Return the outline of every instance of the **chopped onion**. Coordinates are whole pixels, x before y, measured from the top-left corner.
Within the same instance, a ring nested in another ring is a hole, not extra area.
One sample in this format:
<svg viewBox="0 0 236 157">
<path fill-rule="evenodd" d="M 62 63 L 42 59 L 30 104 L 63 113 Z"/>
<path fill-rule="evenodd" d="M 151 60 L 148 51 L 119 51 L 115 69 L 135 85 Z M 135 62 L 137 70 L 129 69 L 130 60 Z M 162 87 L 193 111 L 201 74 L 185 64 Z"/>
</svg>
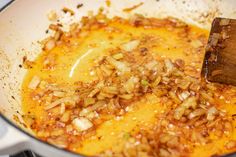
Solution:
<svg viewBox="0 0 236 157">
<path fill-rule="evenodd" d="M 196 97 L 189 97 L 189 98 L 185 100 L 182 104 L 182 106 L 183 106 L 188 109 L 188 108 L 193 107 L 191 108 L 195 109 L 197 105 L 197 101 Z"/>
<path fill-rule="evenodd" d="M 101 89 L 103 86 L 104 88 L 104 81 L 100 81 L 96 86 L 96 88 Z"/>
<path fill-rule="evenodd" d="M 197 104 L 197 101 L 195 97 L 190 97 L 188 98 L 181 104 L 176 108 L 174 113 L 174 117 L 176 120 L 180 120 L 181 118 L 184 114 L 185 110 L 190 108 L 191 106 L 193 109 L 196 108 Z"/>
<path fill-rule="evenodd" d="M 53 39 L 49 39 L 51 40 L 48 40 L 44 46 L 44 48 L 47 52 L 48 51 L 52 49 L 56 46 L 56 41 Z"/>
<path fill-rule="evenodd" d="M 94 118 L 99 117 L 99 115 L 95 110 L 94 112 L 90 112 L 86 117 L 89 119 L 93 119 Z"/>
<path fill-rule="evenodd" d="M 218 113 L 218 110 L 214 107 L 210 107 L 212 108 L 208 109 L 207 116 L 207 120 L 211 121 L 215 119 L 215 117 Z"/>
<path fill-rule="evenodd" d="M 193 119 L 194 118 L 205 114 L 207 112 L 203 109 L 199 108 L 200 109 L 197 109 L 190 113 L 188 116 L 189 119 Z"/>
<path fill-rule="evenodd" d="M 153 87 L 159 86 L 158 85 L 161 81 L 161 76 L 158 76 L 152 84 L 152 88 Z"/>
<path fill-rule="evenodd" d="M 66 111 L 66 113 L 65 111 L 60 119 L 62 122 L 66 122 L 69 121 L 70 117 L 70 111 Z"/>
<path fill-rule="evenodd" d="M 115 94 L 103 92 L 100 92 L 98 96 L 101 96 L 105 98 L 110 98 L 114 97 Z M 98 98 L 98 97 L 97 96 L 97 98 Z"/>
<path fill-rule="evenodd" d="M 158 62 L 154 60 L 150 62 L 145 65 L 145 67 L 149 70 L 153 70 L 158 64 Z"/>
<path fill-rule="evenodd" d="M 63 103 L 66 103 L 75 104 L 75 100 L 73 98 L 69 97 L 64 97 L 66 98 L 62 98 L 55 101 L 49 105 L 45 107 L 45 110 L 48 110 L 53 108 Z"/>
<path fill-rule="evenodd" d="M 234 140 L 230 140 L 232 141 L 227 142 L 225 146 L 226 148 L 230 150 L 231 149 L 236 148 L 236 141 Z"/>
<path fill-rule="evenodd" d="M 82 116 L 86 116 L 88 113 L 92 112 L 87 108 L 83 108 L 85 109 L 82 109 L 79 115 Z"/>
<path fill-rule="evenodd" d="M 84 106 L 86 107 L 95 103 L 95 98 L 87 97 L 89 98 L 85 98 L 84 101 Z"/>
<path fill-rule="evenodd" d="M 172 138 L 174 137 L 168 134 L 161 134 L 160 137 L 160 139 L 159 139 L 161 143 L 166 143 L 172 139 L 170 138 Z"/>
<path fill-rule="evenodd" d="M 213 97 L 212 93 L 210 93 L 206 91 L 202 90 L 200 93 L 201 97 L 206 100 L 210 103 L 214 104 L 215 103 L 215 99 L 213 99 Z"/>
<path fill-rule="evenodd" d="M 80 112 L 80 116 L 85 116 L 89 113 L 98 109 L 103 108 L 105 107 L 106 103 L 105 101 L 97 101 L 95 104 L 81 110 L 83 111 Z"/>
<path fill-rule="evenodd" d="M 118 70 L 123 73 L 128 72 L 132 71 L 131 70 L 130 67 L 129 67 L 123 62 L 118 61 L 113 58 L 109 56 L 106 58 L 108 62 L 112 65 Z"/>
<path fill-rule="evenodd" d="M 40 78 L 38 76 L 34 76 L 28 86 L 29 89 L 35 90 L 40 83 Z"/>
<path fill-rule="evenodd" d="M 176 58 L 175 63 L 179 68 L 183 68 L 185 64 L 185 61 L 181 59 L 177 59 Z"/>
<path fill-rule="evenodd" d="M 65 92 L 58 91 L 54 91 L 53 94 L 54 96 L 59 97 L 64 97 L 65 96 Z"/>
<path fill-rule="evenodd" d="M 57 128 L 57 129 L 50 132 L 50 136 L 62 136 L 60 135 L 64 134 L 64 130 L 60 129 Z"/>
<path fill-rule="evenodd" d="M 53 11 L 50 11 L 47 15 L 48 19 L 51 21 L 55 21 L 58 17 L 55 11 L 51 10 Z"/>
<path fill-rule="evenodd" d="M 97 87 L 96 89 L 92 90 L 88 96 L 88 97 L 92 97 L 96 95 L 96 94 L 100 92 L 100 91 Z"/>
<path fill-rule="evenodd" d="M 47 141 L 49 143 L 55 145 L 60 148 L 66 148 L 67 147 L 67 143 L 63 138 L 63 141 L 60 137 L 64 138 L 61 136 L 59 136 L 59 137 L 55 139 L 51 138 L 48 138 Z"/>
<path fill-rule="evenodd" d="M 181 103 L 180 99 L 179 99 L 174 91 L 170 91 L 169 94 L 169 96 L 173 99 L 176 104 L 180 104 Z"/>
<path fill-rule="evenodd" d="M 182 106 L 180 106 L 176 108 L 174 113 L 174 117 L 176 120 L 180 120 L 182 116 L 183 116 L 186 109 Z"/>
<path fill-rule="evenodd" d="M 60 112 L 62 115 L 65 111 L 65 104 L 63 103 L 61 105 Z"/>
<path fill-rule="evenodd" d="M 139 82 L 139 79 L 136 77 L 131 77 L 128 81 L 124 83 L 124 90 L 125 88 L 126 92 L 131 93 L 133 92 L 135 88 L 135 84 Z"/>
<path fill-rule="evenodd" d="M 194 48 L 198 48 L 204 46 L 203 43 L 199 40 L 195 40 L 191 41 L 190 45 Z"/>
<path fill-rule="evenodd" d="M 123 58 L 123 54 L 121 53 L 116 53 L 118 54 L 114 54 L 112 57 L 117 60 L 122 59 Z"/>
<path fill-rule="evenodd" d="M 171 73 L 174 69 L 174 66 L 170 59 L 166 59 L 164 60 L 167 71 L 167 73 Z"/>
<path fill-rule="evenodd" d="M 176 79 L 175 82 L 179 88 L 184 89 L 182 90 L 187 90 L 187 89 L 191 83 L 189 80 L 184 79 L 180 80 L 181 79 Z"/>
<path fill-rule="evenodd" d="M 67 133 L 73 131 L 73 126 L 71 124 L 66 126 L 66 131 Z"/>
<path fill-rule="evenodd" d="M 104 92 L 110 94 L 118 94 L 118 88 L 115 86 L 107 86 L 109 87 L 105 87 L 101 90 Z"/>
<path fill-rule="evenodd" d="M 182 101 L 189 97 L 190 95 L 191 94 L 187 91 L 183 91 L 185 92 L 180 93 L 178 96 L 181 101 Z"/>
<path fill-rule="evenodd" d="M 167 157 L 171 156 L 171 153 L 167 150 L 163 148 L 160 148 L 159 152 L 159 156 L 163 157 Z"/>
<path fill-rule="evenodd" d="M 106 76 L 110 76 L 111 75 L 113 71 L 105 66 L 106 65 L 101 65 L 100 68 Z"/>
<path fill-rule="evenodd" d="M 131 41 L 122 45 L 121 44 L 121 49 L 125 51 L 130 51 L 128 52 L 132 51 L 137 48 L 140 43 L 140 41 L 138 40 L 134 40 L 132 41 Z"/>
<path fill-rule="evenodd" d="M 84 131 L 92 127 L 93 126 L 92 122 L 88 120 L 89 119 L 82 117 L 78 117 L 80 118 L 75 118 L 72 122 L 72 123 L 76 129 L 76 130 L 80 132 L 83 131 Z"/>
<path fill-rule="evenodd" d="M 122 94 L 124 95 L 119 95 L 120 98 L 124 99 L 129 100 L 133 98 L 133 94 Z"/>
</svg>

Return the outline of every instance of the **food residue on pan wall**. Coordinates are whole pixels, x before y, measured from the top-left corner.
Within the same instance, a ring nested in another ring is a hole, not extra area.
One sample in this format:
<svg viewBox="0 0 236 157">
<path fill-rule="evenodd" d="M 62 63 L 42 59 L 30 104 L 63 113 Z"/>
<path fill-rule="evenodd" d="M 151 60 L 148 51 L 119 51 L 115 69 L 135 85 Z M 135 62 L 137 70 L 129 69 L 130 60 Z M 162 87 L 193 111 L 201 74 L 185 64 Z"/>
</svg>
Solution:
<svg viewBox="0 0 236 157">
<path fill-rule="evenodd" d="M 175 19 L 167 19 L 145 18 L 140 15 L 136 15 L 127 20 L 117 17 L 110 19 L 100 13 L 95 16 L 82 18 L 82 25 L 72 24 L 69 32 L 63 32 L 60 25 L 50 25 L 50 29 L 54 31 L 55 35 L 45 40 L 43 51 L 34 62 L 25 60 L 25 67 L 30 67 L 22 86 L 22 93 L 25 123 L 36 133 L 38 138 L 60 147 L 71 151 L 88 155 L 113 156 L 208 156 L 236 151 L 235 115 L 236 111 L 236 91 L 234 87 L 204 82 L 200 77 L 201 67 L 208 35 L 208 31 L 184 23 Z"/>
<path fill-rule="evenodd" d="M 110 0 L 106 0 L 106 6 L 109 7 L 111 6 L 111 1 Z"/>
<path fill-rule="evenodd" d="M 122 10 L 125 12 L 129 12 L 135 9 L 136 9 L 144 4 L 145 3 L 141 2 L 140 3 L 129 8 L 126 8 Z"/>
</svg>

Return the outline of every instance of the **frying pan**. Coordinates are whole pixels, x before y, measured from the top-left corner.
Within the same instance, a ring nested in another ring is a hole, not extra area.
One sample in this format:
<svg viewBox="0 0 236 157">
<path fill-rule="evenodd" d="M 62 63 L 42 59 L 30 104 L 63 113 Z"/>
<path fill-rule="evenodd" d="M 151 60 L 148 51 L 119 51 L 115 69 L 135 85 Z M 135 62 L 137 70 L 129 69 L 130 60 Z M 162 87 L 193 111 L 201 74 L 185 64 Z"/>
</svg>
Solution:
<svg viewBox="0 0 236 157">
<path fill-rule="evenodd" d="M 5 154 L 12 154 L 26 149 L 30 149 L 43 156 L 48 157 L 54 156 L 61 157 L 71 157 L 80 155 L 66 151 L 36 139 L 31 131 L 23 126 L 21 114 L 21 102 L 20 91 L 23 78 L 26 71 L 19 67 L 22 61 L 24 55 L 33 60 L 40 52 L 41 48 L 38 42 L 47 36 L 45 32 L 49 24 L 46 14 L 52 10 L 59 11 L 64 7 L 70 8 L 76 12 L 74 19 L 65 19 L 65 23 L 69 25 L 70 23 L 78 21 L 82 16 L 86 15 L 88 11 L 92 11 L 96 12 L 100 7 L 104 7 L 106 13 L 109 17 L 116 16 L 127 18 L 132 14 L 139 13 L 148 17 L 155 17 L 159 18 L 172 17 L 178 18 L 188 23 L 207 29 L 209 29 L 212 21 L 214 17 L 221 17 L 236 18 L 236 1 L 234 0 L 178 0 L 125 0 L 119 1 L 115 0 L 111 0 L 111 7 L 106 6 L 105 0 L 36 0 L 15 0 L 7 7 L 2 10 L 0 14 L 0 88 L 1 86 L 0 95 L 0 155 Z M 122 9 L 131 7 L 139 3 L 143 1 L 143 5 L 129 13 L 122 12 Z M 78 9 L 75 7 L 79 4 L 83 4 L 83 7 Z"/>
</svg>

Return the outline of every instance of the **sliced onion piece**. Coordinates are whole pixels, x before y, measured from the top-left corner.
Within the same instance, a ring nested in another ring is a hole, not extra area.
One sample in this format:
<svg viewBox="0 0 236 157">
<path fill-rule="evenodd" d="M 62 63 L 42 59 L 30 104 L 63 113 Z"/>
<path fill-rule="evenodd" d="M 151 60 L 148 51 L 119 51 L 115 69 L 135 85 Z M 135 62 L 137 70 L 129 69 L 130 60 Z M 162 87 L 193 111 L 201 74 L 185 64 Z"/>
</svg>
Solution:
<svg viewBox="0 0 236 157">
<path fill-rule="evenodd" d="M 124 83 L 124 90 L 125 88 L 126 92 L 131 93 L 133 92 L 135 88 L 135 84 L 139 82 L 139 78 L 135 77 L 131 77 L 128 81 Z"/>
<path fill-rule="evenodd" d="M 199 108 L 200 109 L 197 109 L 190 113 L 188 116 L 189 119 L 193 119 L 194 118 L 205 114 L 207 112 L 203 109 Z"/>
<path fill-rule="evenodd" d="M 59 97 L 64 97 L 66 93 L 61 91 L 54 91 L 53 94 L 54 96 Z"/>
<path fill-rule="evenodd" d="M 40 78 L 38 76 L 34 76 L 28 86 L 29 89 L 35 90 L 40 83 Z"/>
<path fill-rule="evenodd" d="M 85 98 L 84 101 L 84 106 L 86 107 L 95 103 L 96 102 L 95 98 L 87 97 L 89 98 Z"/>
<path fill-rule="evenodd" d="M 215 119 L 215 117 L 218 113 L 218 110 L 214 107 L 210 107 L 212 108 L 208 109 L 207 116 L 207 120 L 211 121 Z"/>
<path fill-rule="evenodd" d="M 44 47 L 45 50 L 48 51 L 52 49 L 56 46 L 56 41 L 53 39 L 51 39 L 47 41 Z"/>
<path fill-rule="evenodd" d="M 117 70 L 123 73 L 128 72 L 132 71 L 131 70 L 130 67 L 129 67 L 123 62 L 118 61 L 113 58 L 109 56 L 105 59 L 110 63 L 110 64 L 114 66 Z"/>
<path fill-rule="evenodd" d="M 171 73 L 174 69 L 174 66 L 170 59 L 166 59 L 164 60 L 167 71 L 167 73 Z"/>
<path fill-rule="evenodd" d="M 82 116 L 87 116 L 89 113 L 99 109 L 101 109 L 105 107 L 106 107 L 106 101 L 97 101 L 95 104 L 83 109 L 82 110 L 79 115 Z"/>
<path fill-rule="evenodd" d="M 73 98 L 69 97 L 64 97 L 66 98 L 62 98 L 57 100 L 53 102 L 49 105 L 45 107 L 45 110 L 48 110 L 53 108 L 63 103 L 66 103 L 75 104 L 75 100 Z"/>
<path fill-rule="evenodd" d="M 118 54 L 114 54 L 112 57 L 117 60 L 122 59 L 124 57 L 122 53 L 116 53 Z"/>
<path fill-rule="evenodd" d="M 184 114 L 185 110 L 189 109 L 190 107 L 194 109 L 196 108 L 197 104 L 197 102 L 196 97 L 190 97 L 188 98 L 181 104 L 176 108 L 174 113 L 174 117 L 176 120 L 180 120 L 181 118 Z"/>
<path fill-rule="evenodd" d="M 128 52 L 132 51 L 137 48 L 140 43 L 140 41 L 138 40 L 134 40 L 132 41 L 131 41 L 122 45 L 121 44 L 121 49 L 125 51 L 129 51 Z"/>
<path fill-rule="evenodd" d="M 89 119 L 82 117 L 78 117 L 80 118 L 75 118 L 72 122 L 72 123 L 77 131 L 82 132 L 80 131 L 84 131 L 92 127 L 93 126 L 92 122 L 88 120 Z"/>
<path fill-rule="evenodd" d="M 201 41 L 196 39 L 197 40 L 192 40 L 190 44 L 193 48 L 198 48 L 204 46 L 202 42 Z"/>
<path fill-rule="evenodd" d="M 154 60 L 150 62 L 145 65 L 145 67 L 149 70 L 153 70 L 158 64 L 158 62 Z"/>
<path fill-rule="evenodd" d="M 178 96 L 181 101 L 185 100 L 186 99 L 190 96 L 190 93 L 187 91 L 183 91 L 185 92 L 180 93 Z"/>
<path fill-rule="evenodd" d="M 120 98 L 127 100 L 129 100 L 133 98 L 133 94 L 122 94 L 124 95 L 119 95 Z"/>
<path fill-rule="evenodd" d="M 185 100 L 182 104 L 182 106 L 183 106 L 188 109 L 188 108 L 193 107 L 191 108 L 195 109 L 197 105 L 197 101 L 196 97 L 189 97 L 189 98 Z"/>
</svg>

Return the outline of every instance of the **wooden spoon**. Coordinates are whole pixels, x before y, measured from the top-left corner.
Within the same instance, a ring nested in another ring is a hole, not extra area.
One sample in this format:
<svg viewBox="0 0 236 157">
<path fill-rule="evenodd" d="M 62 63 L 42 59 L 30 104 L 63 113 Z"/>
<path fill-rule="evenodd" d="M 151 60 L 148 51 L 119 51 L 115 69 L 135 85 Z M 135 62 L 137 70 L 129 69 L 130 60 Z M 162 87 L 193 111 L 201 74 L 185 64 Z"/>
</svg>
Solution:
<svg viewBox="0 0 236 157">
<path fill-rule="evenodd" d="M 215 82 L 232 85 L 236 86 L 236 20 L 232 19 L 220 18 L 215 18 L 212 24 L 212 28 L 210 34 L 203 64 L 202 69 L 202 76 L 204 76 L 207 80 L 211 82 Z"/>
</svg>

